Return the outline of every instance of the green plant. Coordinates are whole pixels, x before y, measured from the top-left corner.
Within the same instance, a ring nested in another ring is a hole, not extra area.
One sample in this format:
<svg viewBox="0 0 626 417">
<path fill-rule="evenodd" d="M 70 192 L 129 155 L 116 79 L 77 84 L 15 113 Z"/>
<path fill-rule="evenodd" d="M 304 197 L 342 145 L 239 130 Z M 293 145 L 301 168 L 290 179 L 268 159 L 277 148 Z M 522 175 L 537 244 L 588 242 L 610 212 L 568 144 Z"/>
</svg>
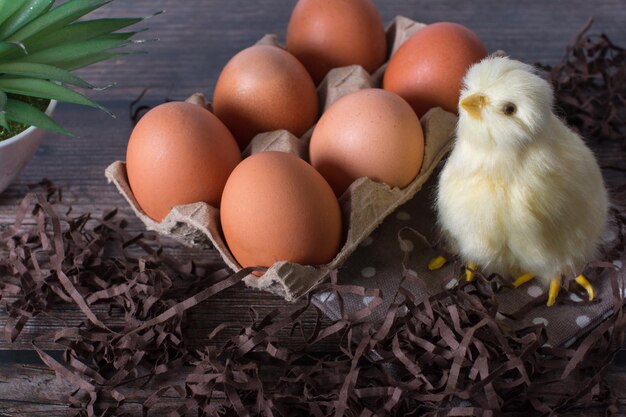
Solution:
<svg viewBox="0 0 626 417">
<path fill-rule="evenodd" d="M 78 21 L 85 15 L 111 2 L 111 0 L 70 0 L 55 7 L 56 0 L 0 0 L 0 127 L 7 133 L 15 134 L 17 126 L 35 126 L 65 134 L 70 134 L 42 111 L 50 100 L 55 100 L 104 109 L 99 105 L 74 89 L 78 88 L 94 89 L 94 86 L 73 74 L 74 70 L 129 53 L 116 50 L 134 42 L 130 39 L 139 32 L 118 32 L 141 21 L 145 18 L 109 18 Z"/>
</svg>

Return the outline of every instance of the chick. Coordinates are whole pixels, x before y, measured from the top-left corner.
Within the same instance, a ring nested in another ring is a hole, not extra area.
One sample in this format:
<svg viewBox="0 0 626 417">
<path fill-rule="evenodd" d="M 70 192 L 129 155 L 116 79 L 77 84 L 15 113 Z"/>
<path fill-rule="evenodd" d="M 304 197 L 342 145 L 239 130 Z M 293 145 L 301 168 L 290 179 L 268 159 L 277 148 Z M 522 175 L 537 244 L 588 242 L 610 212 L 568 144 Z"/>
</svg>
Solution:
<svg viewBox="0 0 626 417">
<path fill-rule="evenodd" d="M 436 202 L 439 224 L 450 247 L 468 264 L 467 277 L 470 281 L 477 267 L 486 274 L 497 273 L 505 277 L 517 278 L 513 285 L 518 286 L 537 277 L 550 284 L 548 306 L 554 305 L 564 274 L 579 274 L 584 266 L 596 253 L 601 235 L 607 225 L 608 199 L 601 172 L 593 154 L 580 137 L 566 126 L 553 112 L 553 91 L 549 83 L 537 75 L 532 66 L 504 57 L 489 57 L 470 68 L 465 77 L 460 99 L 456 142 L 440 176 Z M 576 281 L 588 291 L 589 299 L 593 299 L 593 288 L 582 274 L 577 276 Z"/>
</svg>

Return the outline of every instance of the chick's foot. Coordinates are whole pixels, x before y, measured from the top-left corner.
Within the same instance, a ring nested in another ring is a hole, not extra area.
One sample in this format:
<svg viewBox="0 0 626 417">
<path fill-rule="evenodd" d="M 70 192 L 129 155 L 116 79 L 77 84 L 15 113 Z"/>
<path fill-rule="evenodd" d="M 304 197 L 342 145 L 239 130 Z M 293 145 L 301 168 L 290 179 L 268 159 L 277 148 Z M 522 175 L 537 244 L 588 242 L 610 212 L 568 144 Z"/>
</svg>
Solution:
<svg viewBox="0 0 626 417">
<path fill-rule="evenodd" d="M 442 256 L 437 256 L 429 261 L 428 265 L 428 269 L 432 271 L 437 270 L 443 267 L 447 263 L 447 259 Z M 465 269 L 465 278 L 467 282 L 472 282 L 475 278 L 475 272 L 477 268 L 474 262 L 469 262 Z"/>
<path fill-rule="evenodd" d="M 471 282 L 474 281 L 475 277 L 476 266 L 474 263 L 470 262 L 467 266 L 465 270 L 465 277 L 467 282 Z"/>
<path fill-rule="evenodd" d="M 560 291 L 561 279 L 561 277 L 555 277 L 551 279 L 549 291 L 547 305 L 549 307 L 553 306 L 555 303 L 557 298 Z"/>
<path fill-rule="evenodd" d="M 441 268 L 447 263 L 447 259 L 442 256 L 437 256 L 429 261 L 428 265 L 428 269 L 432 271 L 437 270 Z"/>
<path fill-rule="evenodd" d="M 517 288 L 530 281 L 534 279 L 535 275 L 531 273 L 526 273 L 521 275 L 514 281 L 512 285 L 516 288 Z"/>
<path fill-rule="evenodd" d="M 593 287 L 591 284 L 583 274 L 576 276 L 575 280 L 580 286 L 584 288 L 588 295 L 588 300 L 591 301 L 593 300 L 595 296 L 595 292 Z"/>
</svg>

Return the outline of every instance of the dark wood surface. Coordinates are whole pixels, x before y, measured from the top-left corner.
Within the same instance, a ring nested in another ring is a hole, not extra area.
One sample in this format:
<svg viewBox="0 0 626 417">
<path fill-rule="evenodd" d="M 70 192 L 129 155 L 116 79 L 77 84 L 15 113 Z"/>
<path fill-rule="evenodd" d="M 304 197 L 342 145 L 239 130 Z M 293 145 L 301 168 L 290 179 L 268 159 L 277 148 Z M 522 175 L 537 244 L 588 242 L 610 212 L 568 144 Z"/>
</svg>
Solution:
<svg viewBox="0 0 626 417">
<path fill-rule="evenodd" d="M 137 231 L 143 229 L 112 185 L 107 184 L 103 174 L 105 167 L 114 160 L 124 159 L 126 142 L 132 127 L 128 114 L 129 103 L 148 87 L 147 101 L 155 104 L 166 98 L 181 99 L 199 90 L 210 97 L 220 70 L 230 57 L 268 32 L 278 33 L 282 40 L 294 0 L 118 0 L 96 14 L 104 16 L 148 15 L 162 9 L 168 11 L 143 25 L 151 29 L 143 36 L 160 40 L 141 46 L 143 53 L 95 66 L 81 72 L 90 82 L 101 86 L 117 81 L 117 88 L 91 95 L 118 115 L 114 120 L 102 112 L 61 104 L 56 113 L 57 120 L 81 137 L 74 139 L 49 134 L 33 160 L 18 181 L 0 196 L 0 224 L 12 223 L 16 205 L 27 191 L 27 185 L 47 177 L 63 187 L 65 196 L 77 210 L 99 213 L 116 206 L 131 220 L 130 228 Z M 509 1 L 489 0 L 462 1 L 458 0 L 378 0 L 377 3 L 386 22 L 399 14 L 424 22 L 450 20 L 468 25 L 482 38 L 490 50 L 503 49 L 515 58 L 530 62 L 555 63 L 563 56 L 565 46 L 590 15 L 596 17 L 593 32 L 605 31 L 617 44 L 626 45 L 626 0 Z M 54 374 L 44 368 L 30 348 L 31 340 L 37 340 L 39 346 L 51 351 L 59 348 L 51 340 L 51 336 L 62 324 L 57 318 L 40 317 L 31 321 L 19 339 L 13 344 L 0 340 L 0 416 L 33 416 L 45 414 L 50 417 L 73 415 L 64 400 L 73 387 L 54 384 Z M 225 293 L 208 307 L 194 310 L 190 317 L 194 331 L 190 332 L 193 343 L 202 344 L 210 328 L 222 322 L 245 318 L 248 305 L 258 306 L 261 312 L 285 305 L 279 298 L 238 287 Z M 626 404 L 626 351 L 622 351 L 607 377 L 620 393 L 622 403 Z M 625 153 L 616 145 L 609 144 L 595 149 L 602 165 L 626 166 Z M 82 315 L 73 309 L 58 309 L 54 315 L 63 319 L 65 325 L 79 324 L 83 319 Z M 183 258 L 219 259 L 215 253 L 177 248 L 174 253 Z M 625 175 L 614 170 L 606 170 L 607 181 L 612 185 L 625 184 Z M 138 416 L 143 391 L 128 393 L 130 404 L 136 402 Z M 600 410 L 573 411 L 570 416 L 600 416 Z M 166 401 L 155 415 L 162 415 L 173 406 Z M 318 348 L 333 350 L 332 340 Z M 0 327 L 4 325 L 5 315 L 0 313 Z"/>
</svg>

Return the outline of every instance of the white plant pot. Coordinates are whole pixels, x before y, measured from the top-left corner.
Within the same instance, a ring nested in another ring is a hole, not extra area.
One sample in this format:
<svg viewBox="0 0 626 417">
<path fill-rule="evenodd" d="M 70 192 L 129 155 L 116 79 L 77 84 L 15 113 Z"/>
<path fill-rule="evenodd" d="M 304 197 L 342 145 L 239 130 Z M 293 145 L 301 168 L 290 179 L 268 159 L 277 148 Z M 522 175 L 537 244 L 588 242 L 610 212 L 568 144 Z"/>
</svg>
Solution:
<svg viewBox="0 0 626 417">
<path fill-rule="evenodd" d="M 0 142 L 0 194 L 15 180 L 34 155 L 40 144 L 46 132 L 43 129 L 32 126 L 19 134 L 8 139 Z M 46 110 L 46 114 L 51 116 L 58 102 L 53 99 Z"/>
</svg>

